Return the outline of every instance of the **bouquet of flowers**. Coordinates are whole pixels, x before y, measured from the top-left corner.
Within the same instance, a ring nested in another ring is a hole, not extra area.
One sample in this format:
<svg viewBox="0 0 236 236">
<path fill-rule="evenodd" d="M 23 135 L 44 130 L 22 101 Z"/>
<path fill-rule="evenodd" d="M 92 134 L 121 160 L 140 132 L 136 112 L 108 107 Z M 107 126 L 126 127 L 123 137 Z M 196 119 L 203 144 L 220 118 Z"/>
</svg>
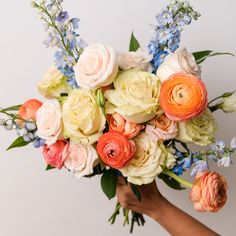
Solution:
<svg viewBox="0 0 236 236">
<path fill-rule="evenodd" d="M 22 147 L 32 143 L 35 148 L 42 148 L 43 156 L 47 165 L 46 170 L 57 169 L 69 170 L 76 178 L 101 176 L 101 188 L 109 199 L 115 197 L 118 177 L 123 177 L 137 198 L 141 201 L 142 197 L 139 190 L 139 186 L 151 183 L 158 177 L 171 187 L 177 190 L 191 188 L 190 197 L 197 211 L 216 212 L 223 207 L 227 199 L 227 184 L 225 178 L 216 172 L 209 170 L 208 161 L 215 161 L 219 166 L 228 167 L 231 163 L 232 154 L 236 153 L 236 138 L 232 139 L 231 143 L 228 147 L 222 140 L 216 138 L 217 123 L 212 112 L 219 110 L 229 113 L 236 111 L 236 95 L 232 92 L 228 92 L 208 102 L 207 89 L 201 77 L 201 69 L 200 64 L 210 57 L 220 55 L 234 55 L 230 53 L 218 53 L 210 50 L 190 53 L 184 48 L 180 48 L 180 37 L 184 26 L 199 18 L 200 14 L 185 0 L 173 0 L 156 18 L 156 23 L 153 27 L 153 33 L 147 51 L 142 50 L 138 41 L 132 32 L 130 43 L 129 52 L 118 53 L 112 47 L 97 43 L 89 45 L 79 35 L 78 30 L 80 22 L 79 18 L 70 18 L 68 12 L 63 9 L 62 4 L 63 0 L 38 0 L 31 3 L 36 8 L 47 32 L 46 47 L 56 47 L 55 63 L 47 72 L 43 79 L 38 82 L 38 91 L 46 100 L 42 102 L 36 99 L 30 99 L 23 104 L 6 108 L 1 108 L 0 113 L 4 115 L 0 123 L 7 130 L 16 130 L 17 138 L 7 149 Z M 142 225 L 146 222 L 141 214 L 124 209 L 124 225 L 131 223 L 131 233 L 135 223 Z M 179 177 L 188 169 L 196 179 L 193 184 Z M 122 207 L 118 202 L 115 210 L 109 221 L 113 224 Z M 210 146 L 196 152 L 191 151 L 188 144 L 195 144 L 201 147 Z"/>
</svg>

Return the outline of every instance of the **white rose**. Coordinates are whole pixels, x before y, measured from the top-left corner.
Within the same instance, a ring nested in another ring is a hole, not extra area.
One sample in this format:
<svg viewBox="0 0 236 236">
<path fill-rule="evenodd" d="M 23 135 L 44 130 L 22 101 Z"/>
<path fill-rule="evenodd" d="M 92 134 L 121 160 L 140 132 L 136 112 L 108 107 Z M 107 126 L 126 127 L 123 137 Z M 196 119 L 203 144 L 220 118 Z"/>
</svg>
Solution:
<svg viewBox="0 0 236 236">
<path fill-rule="evenodd" d="M 102 108 L 97 105 L 95 92 L 91 90 L 81 89 L 74 89 L 69 95 L 67 99 L 64 103 L 62 108 L 63 112 L 64 132 L 65 137 L 77 142 L 84 144 L 91 144 L 95 143 L 102 134 L 102 132 L 105 128 L 106 120 Z"/>
<path fill-rule="evenodd" d="M 146 52 L 140 51 L 136 51 L 138 52 L 131 52 L 123 53 L 119 53 L 117 57 L 118 64 L 120 69 L 124 70 L 128 70 L 134 68 L 136 68 L 144 71 L 148 71 L 150 67 L 150 63 L 149 63 L 152 59 L 153 57 Z"/>
<path fill-rule="evenodd" d="M 220 106 L 223 111 L 227 113 L 235 112 L 236 110 L 236 95 L 234 94 L 232 94 L 232 95 L 228 97 L 223 99 L 223 102 L 221 106 Z"/>
<path fill-rule="evenodd" d="M 134 139 L 136 146 L 136 151 L 132 159 L 128 162 L 126 166 L 120 170 L 123 175 L 128 178 L 128 181 L 134 184 L 139 185 L 147 184 L 152 183 L 156 176 L 158 176 L 162 172 L 163 168 L 167 167 L 168 169 L 172 168 L 175 162 L 175 157 L 165 149 L 164 145 L 155 141 L 149 136 L 145 133 L 142 133 Z"/>
<path fill-rule="evenodd" d="M 64 165 L 66 168 L 73 172 L 75 177 L 80 179 L 81 178 L 87 175 L 89 175 L 93 173 L 93 167 L 94 167 L 99 163 L 99 159 L 96 150 L 91 146 L 84 146 L 80 144 L 72 143 L 70 143 L 67 156 Z"/>
<path fill-rule="evenodd" d="M 62 93 L 68 93 L 71 89 L 69 85 L 67 83 L 67 79 L 55 66 L 49 68 L 46 74 L 42 80 L 38 82 L 38 89 L 41 95 L 49 99 L 58 98 L 60 97 Z"/>
<path fill-rule="evenodd" d="M 53 145 L 59 139 L 63 139 L 62 132 L 62 114 L 60 104 L 57 100 L 49 100 L 44 103 L 39 109 L 36 114 L 37 136 L 45 140 L 47 145 Z"/>
<path fill-rule="evenodd" d="M 162 82 L 169 78 L 172 75 L 176 73 L 183 72 L 185 73 L 194 75 L 199 77 L 201 72 L 200 68 L 197 64 L 193 55 L 186 50 L 186 48 L 181 48 L 183 49 L 177 49 L 175 53 L 168 56 L 163 63 L 159 68 L 157 71 L 157 75 L 161 81 Z"/>
<path fill-rule="evenodd" d="M 118 72 L 118 67 L 116 59 L 116 53 L 111 47 L 107 46 L 107 47 L 99 43 L 97 43 L 89 46 L 84 50 L 74 68 L 75 72 L 76 80 L 79 87 L 88 89 L 93 88 L 105 87 L 111 84 L 115 78 Z"/>
</svg>

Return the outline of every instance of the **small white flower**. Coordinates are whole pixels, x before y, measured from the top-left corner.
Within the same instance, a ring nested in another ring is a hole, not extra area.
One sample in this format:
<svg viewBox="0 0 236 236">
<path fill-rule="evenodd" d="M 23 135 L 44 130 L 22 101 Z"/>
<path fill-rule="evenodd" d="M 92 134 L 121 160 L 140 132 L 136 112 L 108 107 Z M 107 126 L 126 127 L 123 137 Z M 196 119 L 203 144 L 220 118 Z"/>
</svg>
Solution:
<svg viewBox="0 0 236 236">
<path fill-rule="evenodd" d="M 229 167 L 232 161 L 231 160 L 229 153 L 225 154 L 219 161 L 218 159 L 218 166 Z"/>
</svg>

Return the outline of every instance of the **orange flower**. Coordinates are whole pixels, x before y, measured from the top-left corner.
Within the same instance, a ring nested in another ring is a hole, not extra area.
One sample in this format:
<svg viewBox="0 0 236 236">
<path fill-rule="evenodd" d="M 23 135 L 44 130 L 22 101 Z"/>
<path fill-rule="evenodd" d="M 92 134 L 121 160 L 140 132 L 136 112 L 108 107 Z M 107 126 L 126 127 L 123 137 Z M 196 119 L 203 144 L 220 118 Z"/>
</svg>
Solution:
<svg viewBox="0 0 236 236">
<path fill-rule="evenodd" d="M 32 99 L 27 101 L 19 108 L 18 116 L 19 115 L 22 119 L 27 120 L 31 120 L 35 121 L 36 119 L 36 113 L 38 109 L 42 106 L 42 102 L 39 101 L 35 99 Z"/>
<path fill-rule="evenodd" d="M 204 171 L 206 172 L 199 173 L 196 177 L 196 179 L 191 191 L 190 195 L 190 199 L 194 202 L 194 205 L 195 209 L 201 212 L 209 211 L 212 212 L 216 212 L 222 208 L 225 204 L 227 200 L 227 183 L 224 177 L 219 175 L 218 173 L 214 172 Z"/>
<path fill-rule="evenodd" d="M 198 78 L 192 75 L 183 73 L 178 73 L 173 75 L 163 82 L 162 85 L 160 97 L 160 104 L 166 115 L 170 120 L 177 121 L 179 122 L 189 120 L 197 116 L 203 112 L 206 108 L 208 103 L 207 95 L 207 91 L 205 86 L 203 82 Z"/>
<path fill-rule="evenodd" d="M 125 120 L 122 116 L 117 113 L 115 113 L 109 117 L 109 127 L 110 131 L 115 131 L 120 133 L 124 135 L 126 138 L 131 139 L 138 135 L 142 129 L 143 130 L 145 127 L 145 126 L 140 124 L 132 123 Z"/>
<path fill-rule="evenodd" d="M 122 168 L 133 156 L 135 152 L 135 144 L 133 141 L 129 141 L 128 139 L 118 132 L 111 131 L 104 134 L 99 138 L 97 146 L 97 151 L 100 157 L 104 163 L 113 168 L 118 169 Z"/>
</svg>

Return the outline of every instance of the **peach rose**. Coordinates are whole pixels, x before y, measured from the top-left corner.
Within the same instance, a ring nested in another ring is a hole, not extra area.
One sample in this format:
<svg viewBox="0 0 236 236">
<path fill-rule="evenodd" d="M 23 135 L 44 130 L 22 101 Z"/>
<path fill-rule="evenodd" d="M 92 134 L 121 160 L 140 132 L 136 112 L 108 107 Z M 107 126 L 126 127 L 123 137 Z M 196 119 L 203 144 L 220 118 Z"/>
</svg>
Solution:
<svg viewBox="0 0 236 236">
<path fill-rule="evenodd" d="M 166 115 L 169 119 L 177 122 L 189 120 L 201 114 L 206 108 L 208 103 L 207 92 L 205 85 L 200 79 L 190 74 L 178 73 L 173 75 L 166 80 L 162 84 L 160 98 L 160 104 Z"/>
<path fill-rule="evenodd" d="M 27 120 L 31 120 L 35 121 L 36 119 L 36 113 L 38 109 L 42 106 L 42 102 L 39 101 L 35 99 L 31 99 L 27 101 L 19 108 L 18 116 L 19 115 L 22 119 Z"/>
<path fill-rule="evenodd" d="M 178 130 L 177 123 L 168 119 L 165 114 L 161 116 L 155 118 L 150 121 L 146 127 L 146 128 L 145 132 L 156 141 L 163 140 L 167 140 L 172 139 L 176 137 L 178 133 Z"/>
<path fill-rule="evenodd" d="M 75 178 L 79 178 L 79 179 L 87 175 L 89 175 L 93 173 L 93 167 L 94 167 L 99 163 L 99 159 L 96 150 L 92 147 L 94 146 L 85 146 L 81 144 L 71 143 L 70 143 L 67 157 L 64 163 L 64 165 L 66 168 L 74 173 Z"/>
<path fill-rule="evenodd" d="M 195 209 L 201 212 L 205 212 L 207 211 L 212 212 L 216 212 L 220 210 L 225 204 L 227 200 L 227 187 L 228 189 L 227 183 L 224 177 L 220 175 L 216 172 L 212 172 L 206 171 L 199 173 L 196 177 L 196 179 L 191 191 L 190 196 L 191 201 L 193 201 Z"/>
<path fill-rule="evenodd" d="M 97 151 L 100 157 L 104 163 L 113 168 L 118 169 L 122 168 L 133 156 L 135 152 L 135 144 L 133 141 L 129 140 L 121 134 L 117 132 L 111 131 L 109 131 L 101 136 L 98 141 L 97 147 Z"/>
<path fill-rule="evenodd" d="M 122 116 L 117 113 L 115 113 L 109 117 L 109 130 L 118 132 L 124 135 L 126 138 L 131 139 L 138 135 L 142 129 L 143 130 L 145 127 L 145 126 L 140 124 L 132 123 L 125 120 Z"/>
<path fill-rule="evenodd" d="M 63 141 L 58 141 L 54 144 L 49 146 L 50 145 L 44 145 L 43 150 L 43 155 L 45 160 L 47 164 L 58 169 L 60 169 L 63 167 L 65 159 L 66 159 L 69 145 L 68 144 L 67 142 Z"/>
<path fill-rule="evenodd" d="M 111 47 L 105 46 L 100 43 L 96 43 L 91 45 L 84 50 L 74 68 L 75 72 L 76 80 L 79 86 L 79 87 L 89 89 L 93 88 L 97 88 L 107 86 L 111 84 L 115 78 L 118 72 L 118 66 L 116 58 L 116 53 Z"/>
</svg>

